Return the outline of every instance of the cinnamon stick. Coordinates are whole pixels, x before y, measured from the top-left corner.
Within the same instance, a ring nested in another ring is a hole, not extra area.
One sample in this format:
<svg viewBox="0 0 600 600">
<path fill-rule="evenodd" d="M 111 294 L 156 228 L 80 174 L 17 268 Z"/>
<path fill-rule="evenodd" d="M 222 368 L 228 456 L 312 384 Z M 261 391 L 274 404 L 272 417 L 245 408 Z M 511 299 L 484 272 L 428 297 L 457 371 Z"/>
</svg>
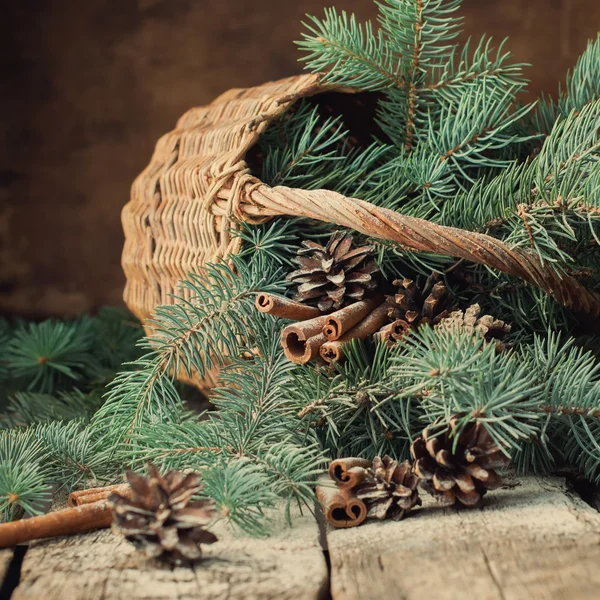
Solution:
<svg viewBox="0 0 600 600">
<path fill-rule="evenodd" d="M 372 466 L 372 462 L 368 460 L 354 457 L 350 457 L 333 460 L 328 467 L 328 473 L 331 479 L 341 488 L 352 488 L 361 483 L 367 475 L 366 469 Z"/>
<path fill-rule="evenodd" d="M 281 341 L 286 357 L 291 361 L 300 364 L 304 364 L 316 358 L 319 354 L 319 350 L 322 344 L 327 340 L 322 331 L 328 315 L 321 315 L 321 316 L 301 322 L 289 325 L 282 330 Z"/>
<path fill-rule="evenodd" d="M 316 317 L 321 316 L 321 311 L 317 308 L 300 303 L 285 297 L 266 293 L 259 293 L 256 299 L 255 306 L 261 312 L 282 318 L 289 319 L 295 321 L 302 321 Z"/>
<path fill-rule="evenodd" d="M 337 528 L 348 528 L 360 525 L 366 519 L 367 513 L 367 508 L 364 502 L 354 497 L 350 489 L 346 488 L 338 489 L 335 484 L 327 477 L 320 479 L 316 489 L 316 494 L 322 506 L 324 514 L 328 522 Z"/>
<path fill-rule="evenodd" d="M 377 332 L 373 336 L 374 339 L 379 342 L 384 343 L 389 347 L 393 346 L 397 340 L 404 336 L 411 330 L 411 326 L 405 321 L 401 319 L 397 319 L 391 323 L 385 325 Z"/>
<path fill-rule="evenodd" d="M 361 321 L 381 303 L 381 297 L 375 297 L 354 303 L 329 315 L 324 327 L 323 332 L 329 341 L 333 341 L 338 339 Z"/>
<path fill-rule="evenodd" d="M 0 524 L 0 548 L 12 547 L 18 544 L 37 539 L 80 533 L 95 529 L 109 527 L 113 519 L 111 511 L 106 500 L 102 500 L 42 515 L 11 522 Z"/>
<path fill-rule="evenodd" d="M 349 331 L 337 340 L 325 342 L 320 349 L 320 355 L 327 363 L 338 362 L 344 357 L 342 346 L 354 339 L 364 339 L 378 331 L 386 322 L 388 318 L 387 313 L 389 309 L 389 303 L 383 302 L 365 318 Z"/>
<path fill-rule="evenodd" d="M 107 486 L 76 491 L 69 494 L 68 499 L 68 505 L 72 507 L 79 506 L 107 499 L 111 493 L 116 492 L 124 496 L 131 494 L 131 487 L 127 484 L 117 484 L 115 485 Z"/>
</svg>

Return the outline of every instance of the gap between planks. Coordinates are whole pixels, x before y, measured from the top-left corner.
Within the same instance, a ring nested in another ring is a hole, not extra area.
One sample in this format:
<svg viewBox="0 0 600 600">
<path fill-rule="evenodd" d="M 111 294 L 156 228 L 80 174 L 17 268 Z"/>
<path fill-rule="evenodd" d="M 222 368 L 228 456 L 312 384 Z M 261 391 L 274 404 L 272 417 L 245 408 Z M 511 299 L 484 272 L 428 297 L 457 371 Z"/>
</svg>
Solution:
<svg viewBox="0 0 600 600">
<path fill-rule="evenodd" d="M 0 589 L 2 588 L 3 584 L 8 573 L 9 568 L 13 559 L 14 553 L 14 549 L 5 549 L 0 551 Z"/>
<path fill-rule="evenodd" d="M 568 489 L 563 479 L 552 477 L 520 477 L 518 483 L 488 494 L 482 509 L 444 509 L 436 506 L 430 498 L 424 497 L 424 506 L 400 522 L 370 522 L 356 529 L 329 531 L 327 537 L 331 568 L 331 592 L 333 600 L 368 600 L 388 597 L 412 600 L 434 597 L 438 600 L 469 598 L 480 600 L 538 600 L 551 599 L 588 600 L 600 598 L 600 514 Z"/>
</svg>

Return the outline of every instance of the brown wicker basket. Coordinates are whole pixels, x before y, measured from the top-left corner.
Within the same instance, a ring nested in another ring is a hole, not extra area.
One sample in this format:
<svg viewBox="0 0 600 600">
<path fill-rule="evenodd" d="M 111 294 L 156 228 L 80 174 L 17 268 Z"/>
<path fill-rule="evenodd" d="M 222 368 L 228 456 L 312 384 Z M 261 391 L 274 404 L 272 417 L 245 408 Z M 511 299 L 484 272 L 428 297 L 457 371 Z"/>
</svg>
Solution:
<svg viewBox="0 0 600 600">
<path fill-rule="evenodd" d="M 159 140 L 150 163 L 133 184 L 130 202 L 123 208 L 122 219 L 126 239 L 122 261 L 127 280 L 124 296 L 125 302 L 140 319 L 146 320 L 157 305 L 172 303 L 179 282 L 190 273 L 200 273 L 205 262 L 218 260 L 239 250 L 240 239 L 230 234 L 239 222 L 261 223 L 276 215 L 312 218 L 350 228 L 371 236 L 393 241 L 408 249 L 433 252 L 484 264 L 521 278 L 549 293 L 565 306 L 596 316 L 600 315 L 600 299 L 574 279 L 560 275 L 540 263 L 534 252 L 512 247 L 487 235 L 442 226 L 410 217 L 326 190 L 309 191 L 282 187 L 271 188 L 251 175 L 245 157 L 271 122 L 291 107 L 298 99 L 327 92 L 353 93 L 349 89 L 322 84 L 318 75 L 301 75 L 251 88 L 230 90 L 205 107 L 191 109 L 177 123 L 176 129 Z M 205 378 L 204 385 L 212 386 L 215 374 Z"/>
</svg>

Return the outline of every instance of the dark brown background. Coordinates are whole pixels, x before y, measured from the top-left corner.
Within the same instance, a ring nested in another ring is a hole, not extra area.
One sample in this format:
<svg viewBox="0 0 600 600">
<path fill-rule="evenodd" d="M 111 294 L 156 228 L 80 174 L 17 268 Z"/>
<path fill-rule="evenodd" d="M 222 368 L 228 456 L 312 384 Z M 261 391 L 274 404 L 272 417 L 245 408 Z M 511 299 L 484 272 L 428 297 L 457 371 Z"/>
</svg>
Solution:
<svg viewBox="0 0 600 600">
<path fill-rule="evenodd" d="M 372 0 L 72 0 L 0 0 L 1 79 L 0 92 L 0 204 L 0 311 L 25 315 L 74 314 L 107 303 L 119 303 L 122 289 L 120 209 L 127 200 L 131 181 L 147 162 L 158 136 L 172 128 L 177 118 L 189 107 L 207 102 L 229 87 L 248 86 L 299 72 L 293 40 L 298 38 L 304 13 L 321 14 L 323 6 L 332 4 L 356 13 L 362 19 L 374 16 Z M 537 66 L 529 71 L 533 92 L 554 91 L 589 39 L 600 29 L 600 1 L 588 0 L 465 0 L 466 30 L 476 35 L 486 32 L 498 38 L 512 36 L 508 47 L 517 59 Z"/>
</svg>

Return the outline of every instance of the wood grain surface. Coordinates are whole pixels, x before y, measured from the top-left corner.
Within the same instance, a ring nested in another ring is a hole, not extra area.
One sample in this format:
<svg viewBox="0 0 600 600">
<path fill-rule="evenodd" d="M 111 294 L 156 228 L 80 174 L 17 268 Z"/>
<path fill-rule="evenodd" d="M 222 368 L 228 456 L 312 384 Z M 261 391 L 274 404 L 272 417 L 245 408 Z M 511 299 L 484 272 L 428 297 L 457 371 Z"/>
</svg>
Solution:
<svg viewBox="0 0 600 600">
<path fill-rule="evenodd" d="M 562 479 L 526 477 L 508 487 L 489 494 L 482 509 L 444 509 L 436 507 L 430 499 L 425 498 L 424 506 L 404 521 L 368 523 L 356 529 L 329 531 L 328 540 L 331 563 L 331 592 L 334 600 L 352 600 L 390 597 L 409 600 L 427 598 L 439 600 L 466 598 L 485 600 L 565 599 L 578 600 L 600 598 L 600 514 L 567 489 Z"/>
<path fill-rule="evenodd" d="M 429 498 L 424 498 L 424 506 L 402 522 L 369 522 L 355 529 L 321 531 L 329 553 L 331 568 L 330 579 L 319 539 L 317 524 L 311 516 L 295 516 L 293 528 L 286 528 L 280 514 L 272 537 L 260 540 L 246 538 L 223 529 L 218 532 L 222 539 L 205 550 L 205 560 L 191 569 L 160 566 L 141 557 L 128 542 L 106 531 L 32 544 L 24 559 L 21 581 L 10 600 L 117 600 L 208 599 L 247 600 L 251 599 L 366 600 L 385 598 L 452 600 L 466 598 L 481 600 L 590 600 L 600 598 L 600 514 L 566 486 L 560 477 L 526 477 L 510 481 L 507 486 L 488 495 L 483 509 L 441 509 Z M 0 552 L 0 570 L 11 556 Z"/>
<path fill-rule="evenodd" d="M 317 524 L 312 516 L 295 516 L 292 528 L 285 526 L 282 515 L 278 515 L 273 535 L 265 539 L 255 539 L 239 536 L 223 528 L 214 530 L 221 537 L 218 542 L 205 548 L 205 560 L 191 568 L 165 566 L 146 559 L 122 538 L 107 530 L 73 537 L 34 543 L 27 552 L 23 564 L 20 583 L 10 600 L 177 600 L 197 599 L 224 600 L 261 598 L 266 599 L 312 600 L 320 597 L 327 589 L 327 567 L 318 538 Z"/>
</svg>

